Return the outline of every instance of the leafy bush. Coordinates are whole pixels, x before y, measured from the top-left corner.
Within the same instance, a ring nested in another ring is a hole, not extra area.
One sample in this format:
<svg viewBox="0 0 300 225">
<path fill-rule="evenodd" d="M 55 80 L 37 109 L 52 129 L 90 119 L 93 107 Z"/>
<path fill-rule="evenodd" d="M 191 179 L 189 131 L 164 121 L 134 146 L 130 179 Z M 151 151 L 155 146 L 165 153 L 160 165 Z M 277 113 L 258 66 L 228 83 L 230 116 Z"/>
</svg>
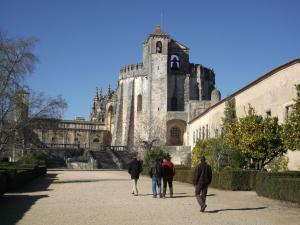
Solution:
<svg viewBox="0 0 300 225">
<path fill-rule="evenodd" d="M 263 173 L 258 173 L 256 177 L 256 191 L 258 195 L 276 199 L 300 203 L 300 172 L 292 171 L 294 172 L 270 173 L 265 172 Z"/>
<path fill-rule="evenodd" d="M 272 172 L 287 171 L 288 169 L 288 164 L 289 160 L 288 157 L 284 156 L 280 156 L 275 158 L 267 165 L 265 167 L 266 170 Z"/>
<path fill-rule="evenodd" d="M 256 179 L 255 178 L 258 171 L 252 170 L 229 170 L 225 171 L 226 170 L 223 171 L 218 173 L 214 173 L 213 176 L 212 186 L 218 188 L 230 190 L 251 190 L 255 189 L 255 183 Z M 216 180 L 217 179 L 218 180 L 214 181 L 214 176 Z"/>
<path fill-rule="evenodd" d="M 41 165 L 45 165 L 45 162 L 48 156 L 47 152 L 43 151 L 34 151 L 25 154 L 19 159 L 20 163 L 24 164 Z"/>
<path fill-rule="evenodd" d="M 169 156 L 169 153 L 166 152 L 160 149 L 156 148 L 154 149 L 149 150 L 151 151 L 147 151 L 147 152 L 144 159 L 144 165 L 146 166 L 148 166 L 152 163 L 150 162 L 157 160 L 155 159 L 159 159 L 163 160 L 162 159 Z"/>
<path fill-rule="evenodd" d="M 192 184 L 193 182 L 193 178 L 194 170 L 192 169 L 177 169 L 175 173 L 175 175 L 173 179 L 176 181 L 188 183 Z"/>
<path fill-rule="evenodd" d="M 199 160 L 201 156 L 205 156 L 207 161 L 209 165 L 210 164 L 214 172 L 215 171 L 219 171 L 225 168 L 237 169 L 240 168 L 244 161 L 244 160 L 239 151 L 232 149 L 225 145 L 222 138 L 208 138 L 210 139 L 200 140 L 198 141 L 192 152 L 192 164 L 194 167 L 198 165 L 199 164 Z"/>
</svg>

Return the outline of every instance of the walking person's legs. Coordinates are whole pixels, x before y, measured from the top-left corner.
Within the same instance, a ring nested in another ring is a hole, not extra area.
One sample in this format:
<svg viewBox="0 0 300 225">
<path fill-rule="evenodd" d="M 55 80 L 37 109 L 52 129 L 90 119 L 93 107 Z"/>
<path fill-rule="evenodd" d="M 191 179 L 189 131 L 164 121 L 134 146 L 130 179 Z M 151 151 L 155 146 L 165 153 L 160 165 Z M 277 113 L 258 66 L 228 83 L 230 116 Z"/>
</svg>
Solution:
<svg viewBox="0 0 300 225">
<path fill-rule="evenodd" d="M 204 212 L 206 207 L 207 207 L 206 203 L 206 199 L 208 187 L 206 186 L 202 188 L 200 193 L 200 197 L 202 202 L 201 208 L 201 212 Z"/>
<path fill-rule="evenodd" d="M 173 178 L 168 178 L 167 183 L 168 181 L 168 183 L 170 194 L 171 199 L 173 196 L 173 185 L 172 184 Z"/>
<path fill-rule="evenodd" d="M 166 194 L 167 182 L 167 178 L 164 177 L 163 180 L 163 196 L 164 198 Z"/>
<path fill-rule="evenodd" d="M 160 198 L 162 197 L 161 190 L 161 177 L 157 177 L 157 181 L 158 191 L 157 195 L 158 194 Z"/>
<path fill-rule="evenodd" d="M 138 179 L 133 179 L 133 184 L 134 194 L 137 195 L 138 195 L 138 191 L 137 186 Z"/>
<path fill-rule="evenodd" d="M 132 187 L 132 194 L 135 194 L 135 179 L 131 179 Z"/>
<path fill-rule="evenodd" d="M 205 187 L 196 186 L 195 193 L 197 201 L 201 208 L 200 211 L 203 212 L 204 212 L 205 209 L 207 205 L 205 204 L 206 200 L 207 189 L 207 185 L 206 187 L 204 186 Z"/>
<path fill-rule="evenodd" d="M 153 197 L 155 198 L 157 194 L 156 191 L 156 185 L 157 181 L 155 180 L 157 180 L 156 176 L 153 176 L 152 179 L 152 189 Z"/>
</svg>

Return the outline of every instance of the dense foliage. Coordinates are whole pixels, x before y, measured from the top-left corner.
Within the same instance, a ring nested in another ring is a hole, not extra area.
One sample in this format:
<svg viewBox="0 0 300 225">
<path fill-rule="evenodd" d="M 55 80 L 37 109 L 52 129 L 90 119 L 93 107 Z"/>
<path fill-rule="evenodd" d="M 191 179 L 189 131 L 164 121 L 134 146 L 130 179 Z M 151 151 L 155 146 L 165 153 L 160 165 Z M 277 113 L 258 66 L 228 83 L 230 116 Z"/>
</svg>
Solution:
<svg viewBox="0 0 300 225">
<path fill-rule="evenodd" d="M 243 161 L 238 151 L 231 149 L 227 146 L 225 145 L 222 137 L 218 138 L 212 138 L 198 141 L 192 152 L 192 164 L 194 167 L 199 164 L 199 160 L 201 156 L 205 156 L 207 161 L 212 167 L 213 171 L 219 171 L 225 168 L 239 168 L 241 164 L 242 160 Z"/>
<path fill-rule="evenodd" d="M 297 96 L 295 100 L 294 98 L 294 104 L 293 104 L 291 113 L 287 118 L 283 127 L 282 138 L 283 136 L 284 143 L 287 149 L 294 150 L 300 149 L 300 84 L 298 84 L 297 86 L 296 84 Z"/>
<path fill-rule="evenodd" d="M 283 155 L 286 151 L 283 145 L 283 142 L 281 136 L 281 127 L 278 123 L 278 118 L 267 117 L 265 118 L 261 116 L 256 114 L 254 108 L 249 105 L 248 114 L 244 118 L 240 118 L 236 123 L 227 130 L 224 136 L 224 140 L 225 144 L 233 148 L 238 149 L 245 158 L 248 159 L 249 166 L 253 166 L 258 169 L 262 169 L 266 165 L 271 162 L 274 158 Z"/>
<path fill-rule="evenodd" d="M 164 158 L 169 156 L 169 154 L 161 149 L 157 148 L 153 148 L 152 150 L 146 152 L 146 154 L 144 158 L 144 164 L 145 166 L 149 166 L 151 163 L 152 162 L 158 160 L 156 159 L 160 159 L 163 160 Z"/>
</svg>

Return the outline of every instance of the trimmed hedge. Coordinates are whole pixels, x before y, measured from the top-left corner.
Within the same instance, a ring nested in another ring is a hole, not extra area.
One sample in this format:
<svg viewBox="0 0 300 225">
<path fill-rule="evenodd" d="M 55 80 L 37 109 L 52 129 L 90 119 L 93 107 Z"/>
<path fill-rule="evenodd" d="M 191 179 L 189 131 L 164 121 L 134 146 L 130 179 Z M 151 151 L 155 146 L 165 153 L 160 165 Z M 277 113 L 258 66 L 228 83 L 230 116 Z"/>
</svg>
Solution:
<svg viewBox="0 0 300 225">
<path fill-rule="evenodd" d="M 248 170 L 223 170 L 225 171 L 218 172 L 214 172 L 213 175 L 211 186 L 217 188 L 228 190 L 253 190 L 255 189 L 256 179 L 256 175 L 258 171 Z"/>
<path fill-rule="evenodd" d="M 258 195 L 275 199 L 294 202 L 300 204 L 300 172 L 294 171 L 289 172 L 267 173 L 266 172 L 258 173 L 256 177 L 256 191 Z"/>
<path fill-rule="evenodd" d="M 193 178 L 194 170 L 192 169 L 177 169 L 176 167 L 175 176 L 172 178 L 176 181 L 178 181 L 192 184 L 193 182 Z"/>
<path fill-rule="evenodd" d="M 6 176 L 4 172 L 0 171 L 0 196 L 2 196 L 6 190 L 7 186 L 7 180 Z"/>
<path fill-rule="evenodd" d="M 22 186 L 26 183 L 32 180 L 37 177 L 44 175 L 47 171 L 47 168 L 44 166 L 29 165 L 25 165 L 14 163 L 9 163 L 11 164 L 4 163 L 6 164 L 0 164 L 0 195 L 4 193 L 6 190 L 10 191 L 18 188 Z"/>
<path fill-rule="evenodd" d="M 258 171 L 254 170 L 226 170 L 219 172 L 213 172 L 212 182 L 210 186 L 215 188 L 235 191 L 238 190 L 256 190 L 258 195 L 271 198 L 299 203 L 300 205 L 300 172 L 296 171 L 282 172 L 271 173 Z M 185 168 L 183 169 L 176 168 L 176 173 L 173 180 L 188 183 L 192 183 L 193 179 L 194 170 Z M 148 174 L 149 168 L 145 167 L 143 169 L 142 175 L 149 176 Z"/>
<path fill-rule="evenodd" d="M 213 172 L 212 182 L 210 186 L 215 188 L 229 190 L 254 190 L 255 188 L 256 179 L 255 178 L 257 171 L 245 170 L 224 170 L 226 171 L 218 172 Z M 172 178 L 176 181 L 178 181 L 192 184 L 193 182 L 194 169 L 188 168 L 176 168 L 176 172 L 174 178 Z M 143 169 L 142 175 L 144 175 L 148 176 L 148 174 L 149 168 L 145 167 Z"/>
</svg>

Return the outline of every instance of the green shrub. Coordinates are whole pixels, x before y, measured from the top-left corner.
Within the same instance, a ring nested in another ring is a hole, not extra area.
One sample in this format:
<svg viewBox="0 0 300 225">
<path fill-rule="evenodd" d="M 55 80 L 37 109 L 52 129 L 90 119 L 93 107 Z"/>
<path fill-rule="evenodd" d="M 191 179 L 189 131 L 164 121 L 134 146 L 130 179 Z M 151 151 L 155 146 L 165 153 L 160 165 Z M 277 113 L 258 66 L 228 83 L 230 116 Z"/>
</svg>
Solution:
<svg viewBox="0 0 300 225">
<path fill-rule="evenodd" d="M 144 164 L 145 166 L 149 166 L 150 165 L 152 161 L 156 161 L 157 159 L 161 159 L 161 160 L 166 157 L 169 156 L 169 153 L 166 152 L 161 149 L 156 148 L 154 149 L 149 150 L 151 151 L 147 151 L 147 152 L 144 159 Z"/>
<path fill-rule="evenodd" d="M 255 188 L 255 184 L 257 171 L 247 170 L 224 170 L 220 172 L 213 172 L 213 174 L 211 186 L 217 188 L 228 190 L 254 190 Z"/>
<path fill-rule="evenodd" d="M 256 177 L 256 191 L 258 195 L 276 199 L 288 201 L 295 202 L 300 204 L 300 172 L 292 171 L 294 172 L 270 173 L 262 172 L 264 173 L 258 173 Z"/>
<path fill-rule="evenodd" d="M 27 153 L 22 156 L 19 161 L 21 162 L 19 163 L 26 164 L 41 165 L 45 165 L 45 162 L 48 156 L 48 154 L 44 151 L 32 151 L 31 153 Z"/>
<path fill-rule="evenodd" d="M 176 169 L 174 178 L 172 178 L 176 181 L 188 183 L 192 184 L 193 182 L 193 178 L 194 170 L 192 169 L 188 169 L 184 168 L 186 169 Z"/>
</svg>

